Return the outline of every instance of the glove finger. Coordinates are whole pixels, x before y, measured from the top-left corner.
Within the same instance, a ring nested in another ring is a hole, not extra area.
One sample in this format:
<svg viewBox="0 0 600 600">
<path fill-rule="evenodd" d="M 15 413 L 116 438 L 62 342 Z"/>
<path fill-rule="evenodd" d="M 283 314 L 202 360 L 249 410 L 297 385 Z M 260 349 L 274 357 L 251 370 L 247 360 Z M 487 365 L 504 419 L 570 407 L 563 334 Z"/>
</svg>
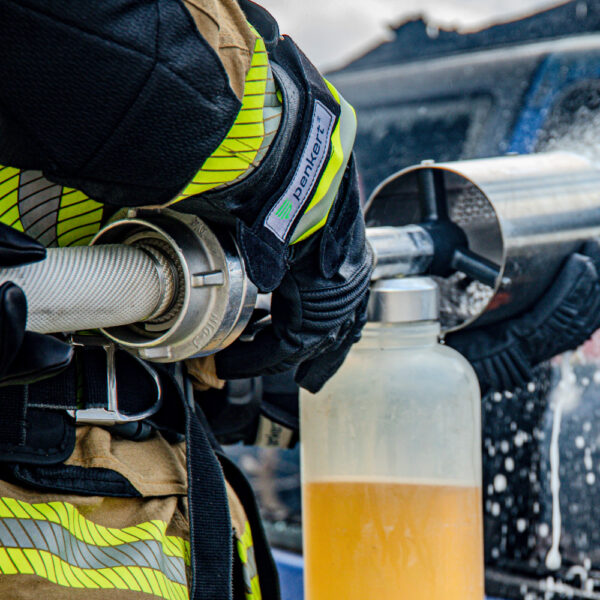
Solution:
<svg viewBox="0 0 600 600">
<path fill-rule="evenodd" d="M 578 304 L 582 304 L 583 296 L 587 297 L 592 283 L 597 281 L 598 275 L 593 263 L 589 257 L 574 252 L 568 259 L 553 283 L 531 312 L 515 320 L 511 327 L 519 334 L 523 335 L 526 329 L 530 329 L 532 333 L 548 320 L 561 304 L 566 302 L 570 303 L 571 298 Z"/>
<path fill-rule="evenodd" d="M 0 223 L 0 265 L 6 267 L 20 265 L 39 261 L 44 259 L 46 255 L 46 249 L 38 242 L 29 236 L 7 225 Z"/>
<path fill-rule="evenodd" d="M 332 376 L 336 373 L 343 363 L 349 352 L 353 343 L 353 339 L 347 339 L 341 344 L 336 346 L 334 350 L 327 351 L 309 360 L 302 362 L 298 368 L 295 377 L 295 381 L 302 387 L 313 393 L 317 393 Z"/>
<path fill-rule="evenodd" d="M 600 272 L 600 238 L 595 238 L 585 242 L 580 251 L 580 254 L 587 256 L 592 260 L 596 269 L 599 274 Z"/>
<path fill-rule="evenodd" d="M 6 282 L 0 286 L 0 377 L 7 371 L 14 359 L 16 354 L 22 343 L 25 331 L 27 311 L 27 307 L 25 295 L 21 289 L 11 282 Z"/>
<path fill-rule="evenodd" d="M 361 303 L 353 321 L 348 321 L 345 328 L 340 331 L 340 339 L 328 347 L 320 354 L 300 364 L 296 373 L 295 379 L 298 384 L 312 393 L 317 393 L 324 385 L 338 370 L 345 360 L 353 344 L 360 340 L 362 329 L 367 320 L 366 312 L 368 301 L 368 291 Z"/>
<path fill-rule="evenodd" d="M 522 317 L 509 327 L 520 340 L 525 355 L 533 366 L 567 350 L 574 349 L 590 337 L 596 328 L 600 317 L 600 288 L 597 271 L 591 259 L 580 254 L 572 254 L 555 283 L 547 294 L 529 314 Z"/>
<path fill-rule="evenodd" d="M 31 332 L 25 332 L 21 346 L 11 363 L 9 370 L 0 380 L 0 385 L 18 385 L 32 383 L 54 376 L 68 366 L 73 356 L 73 347 L 69 344 L 63 342 L 52 336 Z"/>
<path fill-rule="evenodd" d="M 233 379 L 253 377 L 268 373 L 276 373 L 289 369 L 294 364 L 292 359 L 295 353 L 300 348 L 295 348 L 275 335 L 273 327 L 269 326 L 258 333 L 252 342 L 237 341 L 215 355 L 216 370 L 217 376 L 221 379 Z"/>
<path fill-rule="evenodd" d="M 511 347 L 506 354 L 499 355 L 504 365 L 504 374 L 505 378 L 503 382 L 503 390 L 511 391 L 517 388 L 525 388 L 528 382 L 532 380 L 533 376 L 531 368 L 528 361 L 516 347 Z"/>
<path fill-rule="evenodd" d="M 502 390 L 503 386 L 502 377 L 497 368 L 495 357 L 488 357 L 474 363 L 473 364 L 479 380 L 482 391 L 491 389 L 496 390 Z"/>
</svg>

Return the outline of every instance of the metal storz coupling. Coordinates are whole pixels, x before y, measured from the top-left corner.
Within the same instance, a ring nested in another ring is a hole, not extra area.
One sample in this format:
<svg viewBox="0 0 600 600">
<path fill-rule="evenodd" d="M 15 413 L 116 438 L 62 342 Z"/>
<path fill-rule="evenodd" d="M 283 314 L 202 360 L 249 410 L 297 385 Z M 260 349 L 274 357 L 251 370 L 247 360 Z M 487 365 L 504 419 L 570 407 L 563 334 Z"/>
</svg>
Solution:
<svg viewBox="0 0 600 600">
<path fill-rule="evenodd" d="M 158 362 L 172 362 L 194 356 L 210 354 L 226 346 L 238 337 L 246 325 L 255 306 L 257 289 L 248 278 L 234 238 L 229 232 L 211 228 L 198 217 L 169 210 L 158 211 L 140 210 L 128 210 L 125 216 L 111 222 L 96 235 L 92 242 L 93 246 L 119 244 L 138 249 L 151 258 L 159 278 L 153 292 L 145 285 L 138 288 L 138 295 L 155 294 L 154 309 L 147 317 L 132 324 L 102 327 L 101 331 L 114 342 L 132 351 L 141 358 Z"/>
</svg>

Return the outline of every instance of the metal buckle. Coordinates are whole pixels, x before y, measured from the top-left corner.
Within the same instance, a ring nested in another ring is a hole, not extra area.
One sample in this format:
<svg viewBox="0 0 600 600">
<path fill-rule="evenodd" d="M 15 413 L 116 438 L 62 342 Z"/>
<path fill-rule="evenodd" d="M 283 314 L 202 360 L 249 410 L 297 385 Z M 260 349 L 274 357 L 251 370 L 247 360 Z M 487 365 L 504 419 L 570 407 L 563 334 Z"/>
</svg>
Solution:
<svg viewBox="0 0 600 600">
<path fill-rule="evenodd" d="M 107 374 L 107 407 L 70 410 L 66 411 L 76 422 L 104 426 L 109 426 L 140 421 L 150 417 L 158 411 L 162 403 L 162 391 L 158 376 L 154 370 L 142 360 L 130 353 L 130 354 L 151 376 L 156 386 L 157 395 L 156 402 L 146 411 L 133 415 L 126 415 L 119 412 L 117 388 L 115 355 L 117 350 L 116 344 L 105 338 L 95 336 L 79 335 L 70 337 L 69 342 L 74 346 L 84 347 L 89 346 L 98 346 L 103 348 L 106 354 Z"/>
</svg>

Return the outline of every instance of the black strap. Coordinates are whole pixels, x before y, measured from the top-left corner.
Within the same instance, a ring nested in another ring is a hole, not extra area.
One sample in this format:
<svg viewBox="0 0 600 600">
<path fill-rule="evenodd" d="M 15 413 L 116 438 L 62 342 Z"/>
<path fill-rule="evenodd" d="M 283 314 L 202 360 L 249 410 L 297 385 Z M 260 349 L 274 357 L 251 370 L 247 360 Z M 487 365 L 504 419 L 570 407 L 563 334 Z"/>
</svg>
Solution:
<svg viewBox="0 0 600 600">
<path fill-rule="evenodd" d="M 185 410 L 187 453 L 188 490 L 192 578 L 190 589 L 190 600 L 232 600 L 233 590 L 233 531 L 230 518 L 225 480 L 230 483 L 241 501 L 251 527 L 262 597 L 269 600 L 278 600 L 280 596 L 278 574 L 271 554 L 252 489 L 244 476 L 223 453 L 200 407 L 195 401 L 189 379 L 179 378 L 187 384 L 185 395 L 177 380 L 175 365 L 159 367 L 166 396 L 164 406 L 175 407 L 171 393 L 176 391 Z"/>
<path fill-rule="evenodd" d="M 65 460 L 73 452 L 75 441 L 75 423 L 66 411 L 88 408 L 107 407 L 108 398 L 106 353 L 101 347 L 77 347 L 75 358 L 66 370 L 53 377 L 34 384 L 0 387 L 0 404 L 2 411 L 0 422 L 0 461 L 44 465 L 56 464 Z M 131 415 L 142 413 L 157 402 L 156 386 L 148 371 L 127 352 L 120 351 L 116 353 L 117 376 L 117 393 L 119 397 L 119 411 Z"/>
<path fill-rule="evenodd" d="M 163 394 L 163 407 L 152 419 L 156 425 L 174 433 L 184 428 L 187 450 L 188 495 L 192 577 L 190 587 L 190 600 L 232 600 L 234 552 L 233 535 L 225 483 L 224 468 L 243 504 L 252 529 L 263 597 L 275 600 L 279 598 L 278 579 L 251 489 L 241 474 L 222 456 L 218 460 L 217 453 L 220 449 L 200 408 L 195 402 L 190 382 L 177 370 L 182 368 L 178 364 L 158 366 Z M 10 406 L 11 416 L 17 420 L 12 431 L 6 419 L 0 419 L 0 423 L 14 444 L 0 443 L 0 461 L 9 462 L 10 475 L 17 481 L 41 489 L 87 494 L 95 494 L 132 497 L 138 495 L 132 486 L 109 470 L 76 468 L 61 464 L 73 451 L 75 439 L 74 423 L 63 409 L 77 407 L 77 369 L 71 367 L 59 377 L 32 385 L 0 388 L 0 401 Z M 86 391 L 97 390 L 97 396 L 89 399 L 97 405 L 98 397 L 104 393 L 98 382 L 105 377 L 98 364 L 91 364 L 83 371 L 92 377 Z M 100 361 L 101 353 L 84 353 L 79 360 Z M 127 400 L 123 397 L 123 401 L 139 406 L 139 398 Z M 48 448 L 48 439 L 53 439 L 54 447 Z M 184 392 L 182 385 L 185 381 L 189 388 Z M 134 381 L 139 374 L 131 373 Z"/>
<path fill-rule="evenodd" d="M 209 427 L 200 408 L 195 403 L 191 386 L 184 391 L 179 383 L 186 380 L 176 373 L 177 365 L 170 365 L 161 367 L 161 380 L 168 376 L 171 381 L 171 389 L 177 391 L 184 407 L 187 456 L 188 493 L 192 579 L 190 587 L 190 600 L 232 600 L 233 556 L 232 526 L 229 513 L 224 474 L 209 440 Z"/>
<path fill-rule="evenodd" d="M 235 491 L 243 506 L 250 525 L 260 587 L 262 597 L 271 600 L 279 600 L 281 596 L 278 573 L 276 567 L 265 532 L 254 493 L 248 480 L 238 467 L 221 451 L 216 453 L 225 474 L 226 479 Z"/>
</svg>

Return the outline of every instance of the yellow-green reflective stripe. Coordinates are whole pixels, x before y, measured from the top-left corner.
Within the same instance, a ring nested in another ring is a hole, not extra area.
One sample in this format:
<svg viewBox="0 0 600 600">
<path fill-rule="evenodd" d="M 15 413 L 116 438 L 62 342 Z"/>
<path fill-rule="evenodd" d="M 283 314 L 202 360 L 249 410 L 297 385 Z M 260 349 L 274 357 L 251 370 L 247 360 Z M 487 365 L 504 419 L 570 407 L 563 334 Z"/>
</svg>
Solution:
<svg viewBox="0 0 600 600">
<path fill-rule="evenodd" d="M 0 571 L 4 574 L 35 574 L 65 587 L 130 589 L 169 599 L 184 599 L 188 597 L 185 565 L 189 565 L 189 542 L 175 536 L 166 536 L 167 522 L 155 520 L 122 529 L 103 527 L 85 518 L 73 504 L 58 502 L 30 504 L 13 498 L 0 498 Z"/>
<path fill-rule="evenodd" d="M 173 581 L 184 584 L 186 580 L 185 573 L 185 562 L 183 558 L 169 557 L 161 552 L 160 544 L 156 541 L 140 540 L 136 542 L 109 546 L 100 546 L 92 544 L 86 544 L 68 534 L 57 524 L 31 520 L 5 519 L 0 522 L 0 545 L 10 551 L 10 548 L 45 550 L 74 566 L 97 569 L 103 567 L 142 566 L 162 572 Z"/>
<path fill-rule="evenodd" d="M 59 246 L 76 245 L 86 245 L 100 228 L 103 214 L 103 205 L 91 199 L 81 191 L 71 188 L 63 187 L 57 219 L 57 238 Z"/>
<path fill-rule="evenodd" d="M 192 180 L 181 193 L 181 194 L 166 204 L 170 205 L 190 196 L 198 194 L 232 182 L 245 174 L 248 169 L 255 166 L 255 161 L 265 138 L 265 98 L 268 76 L 268 59 L 265 45 L 261 36 L 256 32 L 257 37 L 249 71 L 246 77 L 241 108 L 230 130 L 219 146 L 205 162 Z"/>
<path fill-rule="evenodd" d="M 355 112 L 352 106 L 343 98 L 332 84 L 325 80 L 328 87 L 341 108 L 340 117 L 332 134 L 331 143 L 331 153 L 310 203 L 295 229 L 290 242 L 292 244 L 302 241 L 320 229 L 324 226 L 334 201 L 353 147 L 357 125 Z"/>
<path fill-rule="evenodd" d="M 12 167 L 0 166 L 0 222 L 10 225 L 23 232 L 23 228 L 18 218 L 18 210 L 17 206 L 18 200 L 18 191 L 20 170 Z"/>
<path fill-rule="evenodd" d="M 59 558 L 45 551 L 39 551 L 39 561 L 35 562 L 40 571 L 35 570 L 31 555 L 24 551 L 13 549 L 9 555 L 5 549 L 0 548 L 0 573 L 4 575 L 27 574 L 35 574 L 55 584 L 65 587 L 85 589 L 116 589 L 136 591 L 164 598 L 168 600 L 187 600 L 188 596 L 187 586 L 171 582 L 163 573 L 146 568 L 134 567 L 100 568 L 96 570 L 86 569 L 70 565 Z"/>
<path fill-rule="evenodd" d="M 262 600 L 259 582 L 250 525 L 246 521 L 244 533 L 237 541 L 237 546 L 238 554 L 242 563 L 245 588 L 245 596 L 246 600 Z"/>
</svg>

